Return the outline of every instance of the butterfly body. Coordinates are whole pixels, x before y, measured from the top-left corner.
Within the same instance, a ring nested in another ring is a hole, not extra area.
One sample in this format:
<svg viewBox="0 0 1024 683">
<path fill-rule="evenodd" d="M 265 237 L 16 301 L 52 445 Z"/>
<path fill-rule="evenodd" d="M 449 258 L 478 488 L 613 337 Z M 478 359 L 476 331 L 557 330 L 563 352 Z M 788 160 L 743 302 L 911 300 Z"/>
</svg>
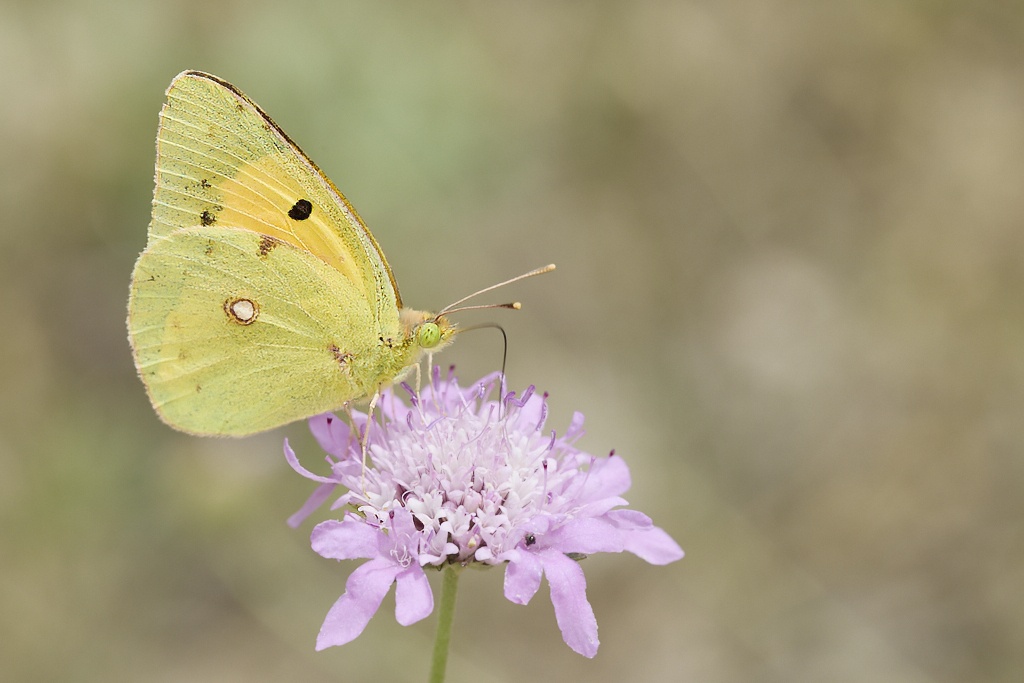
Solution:
<svg viewBox="0 0 1024 683">
<path fill-rule="evenodd" d="M 376 241 L 344 196 L 260 108 L 230 84 L 207 74 L 188 71 L 174 78 L 161 113 L 157 144 L 156 186 L 147 244 L 135 267 L 129 299 L 128 330 L 137 368 L 157 413 L 172 427 L 195 434 L 244 436 L 334 409 L 372 395 L 407 372 L 426 351 L 438 350 L 450 341 L 455 328 L 443 317 L 404 308 L 392 273 Z"/>
</svg>

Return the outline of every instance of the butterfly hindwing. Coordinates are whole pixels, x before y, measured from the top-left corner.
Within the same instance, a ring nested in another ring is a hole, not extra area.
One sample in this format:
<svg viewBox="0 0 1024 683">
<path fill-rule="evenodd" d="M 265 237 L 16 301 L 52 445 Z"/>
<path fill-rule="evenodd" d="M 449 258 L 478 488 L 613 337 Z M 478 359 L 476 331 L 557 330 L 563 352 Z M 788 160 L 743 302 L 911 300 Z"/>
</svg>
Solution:
<svg viewBox="0 0 1024 683">
<path fill-rule="evenodd" d="M 225 435 L 252 433 L 329 410 L 373 391 L 379 370 L 380 336 L 398 334 L 397 326 L 380 328 L 368 301 L 349 279 L 310 253 L 269 236 L 234 228 L 203 226 L 177 230 L 151 244 L 140 257 L 135 269 L 129 308 L 129 329 L 137 366 L 157 411 L 171 425 L 191 433 Z"/>
</svg>

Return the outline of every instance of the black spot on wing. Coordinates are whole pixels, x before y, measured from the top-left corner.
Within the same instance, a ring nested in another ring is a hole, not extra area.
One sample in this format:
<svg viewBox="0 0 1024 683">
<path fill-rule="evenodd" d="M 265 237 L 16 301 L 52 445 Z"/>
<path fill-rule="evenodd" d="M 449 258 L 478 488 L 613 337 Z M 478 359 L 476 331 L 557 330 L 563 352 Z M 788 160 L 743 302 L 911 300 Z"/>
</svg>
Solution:
<svg viewBox="0 0 1024 683">
<path fill-rule="evenodd" d="M 307 199 L 298 199 L 288 212 L 288 216 L 294 220 L 305 220 L 309 218 L 312 212 L 313 206 Z"/>
<path fill-rule="evenodd" d="M 208 210 L 204 210 L 200 215 L 201 224 L 204 226 L 210 226 L 216 222 L 216 216 Z"/>
</svg>

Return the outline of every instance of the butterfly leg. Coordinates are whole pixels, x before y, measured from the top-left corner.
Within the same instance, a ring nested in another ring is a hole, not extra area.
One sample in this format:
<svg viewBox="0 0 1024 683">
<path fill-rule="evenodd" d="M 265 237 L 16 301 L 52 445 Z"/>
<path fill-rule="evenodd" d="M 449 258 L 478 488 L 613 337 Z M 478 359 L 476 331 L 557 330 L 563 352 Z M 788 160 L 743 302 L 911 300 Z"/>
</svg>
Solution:
<svg viewBox="0 0 1024 683">
<path fill-rule="evenodd" d="M 415 369 L 415 374 L 416 378 L 415 387 L 417 394 L 420 392 L 422 379 L 421 374 L 421 364 L 416 362 Z M 429 369 L 428 367 L 428 379 L 429 377 Z"/>
<path fill-rule="evenodd" d="M 369 403 L 367 411 L 367 417 L 361 441 L 362 463 L 360 485 L 364 498 L 368 498 L 365 485 L 365 475 L 368 457 L 368 446 L 369 434 L 373 419 L 373 412 L 381 396 L 379 388 L 374 394 Z"/>
</svg>

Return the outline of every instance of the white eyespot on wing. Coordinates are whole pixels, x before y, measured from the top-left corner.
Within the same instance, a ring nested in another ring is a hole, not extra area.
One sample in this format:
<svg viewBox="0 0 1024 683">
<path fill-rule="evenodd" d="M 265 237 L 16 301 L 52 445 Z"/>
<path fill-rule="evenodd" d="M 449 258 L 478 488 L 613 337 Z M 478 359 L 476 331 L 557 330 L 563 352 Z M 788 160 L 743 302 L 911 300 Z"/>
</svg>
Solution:
<svg viewBox="0 0 1024 683">
<path fill-rule="evenodd" d="M 256 302 L 250 299 L 242 298 L 227 299 L 224 304 L 224 310 L 230 320 L 238 324 L 245 325 L 252 324 L 257 318 L 259 314 L 259 308 Z"/>
</svg>

